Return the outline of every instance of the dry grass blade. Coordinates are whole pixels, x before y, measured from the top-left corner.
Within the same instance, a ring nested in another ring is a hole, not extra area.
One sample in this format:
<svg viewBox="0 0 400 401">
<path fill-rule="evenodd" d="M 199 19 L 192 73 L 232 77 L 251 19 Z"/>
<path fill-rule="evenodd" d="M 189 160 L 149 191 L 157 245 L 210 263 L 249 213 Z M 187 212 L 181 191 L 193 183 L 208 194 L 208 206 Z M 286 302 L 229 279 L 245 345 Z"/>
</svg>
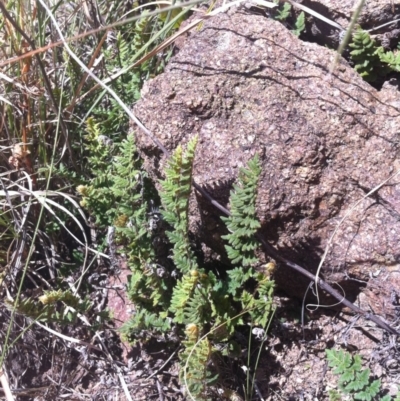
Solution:
<svg viewBox="0 0 400 401">
<path fill-rule="evenodd" d="M 92 93 L 104 85 L 109 85 L 110 83 L 129 71 L 130 70 L 142 64 L 146 61 L 150 59 L 174 43 L 176 40 L 178 38 L 195 27 L 200 23 L 218 13 L 225 10 L 226 6 L 225 6 L 211 12 L 196 20 L 169 37 L 162 43 L 157 46 L 152 50 L 144 56 L 137 61 L 126 68 L 122 69 L 108 78 L 94 86 L 87 92 L 81 97 L 77 101 L 78 104 L 85 98 Z M 235 2 L 229 3 L 227 6 L 237 5 L 244 0 L 240 0 Z"/>
<path fill-rule="evenodd" d="M 89 247 L 86 235 L 85 230 L 81 223 L 70 210 L 48 198 L 48 196 L 61 196 L 70 201 L 81 215 L 86 223 L 87 223 L 85 215 L 77 203 L 68 195 L 64 193 L 55 191 L 35 191 L 26 189 L 18 184 L 15 185 L 22 187 L 19 191 L 14 191 L 0 190 L 0 196 L 7 196 L 10 198 L 14 198 L 22 196 L 29 196 L 33 197 L 50 212 L 65 230 L 81 245 L 86 249 L 102 257 L 109 258 L 109 256 Z M 51 205 L 61 210 L 66 214 L 71 217 L 81 230 L 85 243 L 79 240 L 68 228 L 49 205 Z"/>
<path fill-rule="evenodd" d="M 334 71 L 339 60 L 345 48 L 349 42 L 351 38 L 353 30 L 354 27 L 358 19 L 358 17 L 364 5 L 365 1 L 366 0 L 359 0 L 349 25 L 347 28 L 346 34 L 339 46 L 338 51 L 337 49 L 336 55 L 332 63 L 329 74 L 331 75 Z"/>
<path fill-rule="evenodd" d="M 5 397 L 6 397 L 6 401 L 13 401 L 15 400 L 11 392 L 11 390 L 9 386 L 9 383 L 4 371 L 2 370 L 0 370 L 0 382 L 4 391 Z"/>
<path fill-rule="evenodd" d="M 65 141 L 65 145 L 68 149 L 71 162 L 75 169 L 79 172 L 79 170 L 73 157 L 73 153 L 68 132 L 68 130 L 62 115 L 58 111 L 58 105 L 55 96 L 53 92 L 52 86 L 47 74 L 45 67 L 41 59 L 38 55 L 35 55 L 36 60 L 42 75 L 43 82 L 50 100 L 50 105 L 54 112 L 58 117 L 61 128 Z M 35 43 L 11 15 L 8 11 L 4 4 L 0 3 L 0 8 L 4 16 L 8 23 L 14 27 L 15 31 L 19 33 L 34 51 L 36 48 Z M 26 60 L 30 60 L 31 57 L 27 55 Z M 28 116 L 28 126 L 30 121 L 29 118 L 29 113 Z M 24 138 L 23 142 L 26 143 L 26 138 Z M 25 130 L 26 126 L 21 127 Z M 28 61 L 29 66 L 30 61 Z M 26 97 L 26 94 L 23 95 Z"/>
<path fill-rule="evenodd" d="M 58 46 L 62 46 L 63 44 L 73 42 L 86 37 L 91 36 L 97 33 L 127 24 L 127 23 L 136 21 L 142 17 L 140 16 L 134 16 L 136 17 L 129 18 L 94 29 L 86 31 L 80 34 L 51 43 L 47 45 L 27 52 L 19 56 L 13 57 L 0 63 L 0 67 L 16 63 L 26 58 L 28 58 L 38 54 L 43 53 L 50 49 Z M 176 3 L 178 4 L 169 7 L 163 8 L 162 11 L 158 10 L 147 13 L 148 18 L 149 17 L 177 9 L 182 7 L 182 3 Z M 200 3 L 204 0 L 191 0 L 184 3 L 184 6 L 187 7 Z M 234 3 L 240 3 L 246 0 L 239 0 Z"/>
<path fill-rule="evenodd" d="M 305 6 L 292 0 L 288 0 L 290 4 L 291 4 L 295 7 L 313 16 L 342 31 L 345 29 L 339 24 L 329 19 L 317 12 L 308 7 Z"/>
<path fill-rule="evenodd" d="M 70 105 L 66 108 L 66 112 L 68 113 L 72 113 L 74 107 L 78 101 L 77 99 L 79 94 L 81 91 L 87 79 L 88 75 L 86 72 L 82 77 L 80 82 L 78 85 L 73 98 L 70 103 Z M 105 41 L 107 37 L 107 31 L 102 37 L 97 46 L 91 58 L 87 67 L 88 69 L 92 68 L 98 56 Z"/>
<path fill-rule="evenodd" d="M 65 335 L 54 330 L 36 321 L 31 320 L 31 322 L 42 328 L 48 332 L 62 339 L 71 343 L 72 343 L 85 346 L 97 351 L 102 352 L 103 352 L 101 349 L 91 344 L 81 340 Z"/>
</svg>

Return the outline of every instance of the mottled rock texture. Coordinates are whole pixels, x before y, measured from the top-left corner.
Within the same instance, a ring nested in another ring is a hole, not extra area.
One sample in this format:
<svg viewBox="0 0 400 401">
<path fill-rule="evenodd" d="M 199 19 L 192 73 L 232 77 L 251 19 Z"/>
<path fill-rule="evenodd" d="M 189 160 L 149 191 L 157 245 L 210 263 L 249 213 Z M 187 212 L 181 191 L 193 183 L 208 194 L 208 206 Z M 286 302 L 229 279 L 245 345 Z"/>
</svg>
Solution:
<svg viewBox="0 0 400 401">
<path fill-rule="evenodd" d="M 228 207 L 229 192 L 240 168 L 257 152 L 261 157 L 262 168 L 257 205 L 263 235 L 284 256 L 315 272 L 328 241 L 340 221 L 356 202 L 361 202 L 339 228 L 321 271 L 328 282 L 342 284 L 349 298 L 373 276 L 374 286 L 370 291 L 384 295 L 386 308 L 380 307 L 375 312 L 393 314 L 393 294 L 400 288 L 396 281 L 400 276 L 400 176 L 389 181 L 370 197 L 361 199 L 372 189 L 385 180 L 399 168 L 400 98 L 397 89 L 379 92 L 367 84 L 343 61 L 330 78 L 328 70 L 335 53 L 316 44 L 302 42 L 279 23 L 244 11 L 220 15 L 206 22 L 200 31 L 194 31 L 168 65 L 166 72 L 146 84 L 134 112 L 170 151 L 196 134 L 199 138 L 193 177 L 224 205 Z M 191 217 L 190 228 L 195 237 L 210 249 L 222 249 L 220 235 L 226 232 L 217 211 L 196 193 L 191 200 Z M 160 152 L 146 135 L 136 129 L 137 143 L 148 170 L 154 179 L 159 178 L 165 161 Z M 276 279 L 280 286 L 293 295 L 302 296 L 308 282 L 283 265 L 277 270 Z"/>
</svg>

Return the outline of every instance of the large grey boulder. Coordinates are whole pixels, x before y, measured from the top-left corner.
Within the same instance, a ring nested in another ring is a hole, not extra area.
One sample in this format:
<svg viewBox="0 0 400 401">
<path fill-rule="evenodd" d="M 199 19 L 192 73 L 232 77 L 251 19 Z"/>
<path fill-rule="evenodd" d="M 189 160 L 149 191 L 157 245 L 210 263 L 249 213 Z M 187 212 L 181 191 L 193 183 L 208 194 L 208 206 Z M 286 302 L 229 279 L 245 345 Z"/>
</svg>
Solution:
<svg viewBox="0 0 400 401">
<path fill-rule="evenodd" d="M 400 98 L 396 89 L 379 92 L 362 80 L 344 60 L 331 77 L 328 72 L 335 53 L 316 44 L 302 42 L 278 22 L 241 11 L 209 19 L 200 31 L 194 31 L 168 65 L 166 72 L 145 85 L 140 99 L 133 111 L 170 151 L 193 136 L 199 135 L 193 178 L 224 205 L 228 206 L 229 192 L 240 168 L 257 152 L 261 157 L 262 168 L 257 205 L 263 235 L 282 255 L 315 272 L 328 241 L 340 221 L 356 202 L 361 201 L 340 227 L 329 251 L 322 272 L 328 282 L 342 284 L 348 297 L 373 278 L 375 291 L 386 298 L 386 309 L 380 307 L 375 313 L 393 312 L 392 299 L 400 273 L 400 177 L 389 181 L 370 197 L 360 200 L 371 190 L 399 169 Z M 192 194 L 190 229 L 206 250 L 221 249 L 224 230 L 218 211 L 198 195 Z M 152 141 L 140 131 L 136 130 L 137 143 L 148 170 L 155 181 L 160 177 L 164 159 Z M 307 282 L 286 267 L 280 267 L 275 275 L 278 283 L 291 294 L 302 296 Z"/>
</svg>

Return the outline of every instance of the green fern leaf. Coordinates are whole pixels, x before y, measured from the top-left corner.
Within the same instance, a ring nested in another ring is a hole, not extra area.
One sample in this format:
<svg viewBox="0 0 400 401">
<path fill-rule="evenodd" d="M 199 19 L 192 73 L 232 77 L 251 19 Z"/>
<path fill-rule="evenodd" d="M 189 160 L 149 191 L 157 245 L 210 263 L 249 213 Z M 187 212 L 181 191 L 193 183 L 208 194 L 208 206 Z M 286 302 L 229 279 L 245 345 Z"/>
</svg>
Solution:
<svg viewBox="0 0 400 401">
<path fill-rule="evenodd" d="M 390 68 L 383 65 L 382 57 L 385 57 L 385 53 L 382 47 L 377 46 L 376 42 L 371 38 L 368 32 L 359 29 L 354 33 L 352 42 L 348 46 L 353 49 L 350 53 L 350 56 L 355 65 L 354 66 L 355 70 L 367 81 L 375 81 L 380 76 L 384 76 L 389 72 Z"/>
<path fill-rule="evenodd" d="M 278 9 L 277 15 L 274 17 L 276 20 L 283 21 L 287 19 L 289 17 L 291 9 L 291 4 L 287 2 L 285 2 L 282 9 L 280 10 Z"/>
<path fill-rule="evenodd" d="M 329 401 L 342 401 L 342 399 L 341 395 L 338 391 L 334 390 L 330 390 L 328 391 L 329 397 Z"/>
<path fill-rule="evenodd" d="M 166 233 L 173 246 L 173 259 L 178 269 L 184 273 L 197 269 L 197 263 L 189 241 L 188 232 L 188 209 L 192 178 L 192 169 L 196 145 L 197 145 L 197 136 L 188 143 L 185 153 L 180 145 L 176 149 L 169 161 L 165 173 L 166 177 L 164 181 L 161 181 L 162 190 L 160 194 L 161 200 L 165 209 L 162 213 L 165 220 L 172 226 L 172 230 Z"/>
<path fill-rule="evenodd" d="M 295 24 L 295 28 L 292 32 L 297 36 L 301 36 L 300 35 L 305 29 L 305 13 L 302 11 L 296 20 Z"/>
<path fill-rule="evenodd" d="M 345 380 L 350 383 L 344 386 L 344 388 L 348 393 L 353 392 L 357 392 L 362 389 L 368 385 L 369 381 L 370 372 L 369 369 L 365 369 L 360 372 L 356 373 L 355 377 L 354 379 L 354 375 L 352 375 L 353 377 Z M 344 373 L 342 377 L 344 381 Z"/>
<path fill-rule="evenodd" d="M 174 289 L 169 310 L 175 314 L 174 321 L 181 324 L 185 323 L 185 317 L 184 312 L 193 293 L 196 285 L 199 279 L 199 271 L 194 271 L 190 274 L 186 275 L 179 281 Z"/>
<path fill-rule="evenodd" d="M 327 357 L 329 366 L 335 368 L 333 372 L 335 374 L 341 374 L 347 371 L 349 367 L 352 363 L 352 359 L 350 354 L 346 353 L 342 350 L 337 351 L 333 349 L 331 350 L 326 350 Z"/>
<path fill-rule="evenodd" d="M 245 267 L 258 261 L 254 253 L 258 246 L 258 242 L 255 240 L 254 235 L 260 226 L 259 222 L 256 215 L 256 209 L 255 205 L 258 179 L 261 172 L 258 156 L 255 157 L 249 161 L 247 169 L 241 169 L 238 178 L 238 184 L 235 184 L 231 193 L 231 216 L 221 218 L 225 221 L 230 234 L 223 236 L 224 239 L 228 240 L 228 245 L 226 245 L 226 251 L 233 264 L 240 264 Z"/>
</svg>

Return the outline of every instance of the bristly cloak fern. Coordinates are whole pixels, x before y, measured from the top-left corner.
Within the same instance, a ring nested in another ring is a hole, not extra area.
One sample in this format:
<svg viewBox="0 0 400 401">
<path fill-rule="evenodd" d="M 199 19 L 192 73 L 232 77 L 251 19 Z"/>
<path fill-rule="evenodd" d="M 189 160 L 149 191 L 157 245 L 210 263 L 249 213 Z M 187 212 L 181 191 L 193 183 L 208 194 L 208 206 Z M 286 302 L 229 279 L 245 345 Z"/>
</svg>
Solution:
<svg viewBox="0 0 400 401">
<path fill-rule="evenodd" d="M 239 174 L 237 183 L 233 187 L 230 198 L 230 203 L 231 215 L 228 217 L 221 217 L 225 222 L 230 233 L 222 237 L 229 242 L 225 246 L 228 256 L 233 263 L 240 266 L 228 271 L 228 292 L 234 296 L 239 288 L 248 280 L 255 275 L 255 271 L 250 267 L 259 260 L 255 255 L 258 244 L 254 236 L 260 225 L 256 215 L 256 200 L 258 180 L 261 170 L 257 156 L 248 162 L 248 169 L 241 168 Z"/>
<path fill-rule="evenodd" d="M 160 195 L 162 203 L 165 209 L 162 213 L 165 221 L 171 225 L 174 229 L 166 233 L 173 246 L 173 259 L 178 269 L 183 273 L 187 273 L 192 270 L 196 270 L 198 266 L 190 245 L 188 233 L 188 208 L 192 182 L 192 172 L 194 155 L 197 142 L 197 136 L 188 143 L 186 152 L 184 152 L 180 144 L 171 158 L 165 171 L 166 179 L 161 182 L 162 190 Z"/>
<path fill-rule="evenodd" d="M 265 326 L 271 314 L 274 283 L 263 273 L 256 272 L 253 266 L 258 260 L 254 254 L 257 244 L 253 236 L 260 226 L 256 214 L 256 200 L 258 179 L 261 169 L 257 156 L 249 162 L 248 167 L 240 170 L 238 180 L 231 194 L 231 216 L 225 219 L 230 233 L 225 238 L 228 242 L 228 255 L 236 267 L 229 271 L 216 274 L 199 266 L 191 245 L 188 225 L 189 199 L 191 191 L 193 163 L 197 137 L 188 142 L 186 150 L 179 146 L 172 155 L 165 170 L 165 178 L 161 183 L 160 199 L 163 206 L 162 212 L 164 224 L 168 224 L 166 235 L 171 245 L 171 258 L 175 266 L 170 269 L 170 276 L 161 280 L 164 287 L 160 288 L 160 284 L 152 274 L 149 262 L 141 267 L 137 265 L 133 266 L 130 297 L 136 302 L 137 312 L 125 326 L 125 332 L 129 338 L 129 329 L 133 334 L 137 331 L 159 333 L 174 325 L 174 330 L 181 335 L 186 334 L 186 339 L 182 339 L 183 350 L 180 354 L 181 365 L 186 367 L 186 383 L 191 394 L 199 401 L 207 398 L 207 389 L 217 378 L 213 355 L 218 352 L 215 348 L 216 343 L 224 343 L 225 355 L 229 355 L 232 349 L 237 351 L 238 345 L 231 341 L 232 335 L 239 324 L 250 323 Z M 160 291 L 165 295 L 160 303 L 156 296 Z M 251 280 L 252 284 L 244 289 L 244 283 Z M 143 252 L 136 248 L 130 252 L 138 254 Z M 182 332 L 182 327 L 186 327 L 186 332 Z M 142 294 L 140 300 L 137 294 Z"/>
<path fill-rule="evenodd" d="M 353 400 L 370 401 L 376 400 L 385 401 L 392 401 L 392 397 L 388 394 L 382 397 L 378 397 L 381 390 L 381 380 L 372 380 L 370 369 L 362 369 L 362 360 L 360 355 L 353 356 L 347 352 L 340 350 L 333 350 L 326 350 L 326 354 L 329 366 L 333 369 L 333 374 L 339 375 L 338 386 L 338 390 L 328 390 L 330 401 L 338 401 L 343 399 L 343 395 L 348 398 Z M 400 400 L 400 391 L 399 393 L 394 401 Z"/>
<path fill-rule="evenodd" d="M 353 49 L 350 53 L 351 58 L 355 65 L 354 68 L 366 81 L 373 81 L 377 79 L 379 75 L 385 75 L 380 71 L 381 63 L 379 55 L 379 48 L 367 32 L 359 29 L 354 33 L 352 42 L 348 46 Z"/>
<path fill-rule="evenodd" d="M 184 345 L 184 349 L 180 356 L 183 366 L 180 372 L 180 381 L 188 386 L 191 395 L 196 397 L 196 400 L 204 400 L 208 399 L 207 394 L 207 387 L 216 383 L 219 376 L 210 371 L 209 367 L 213 352 L 213 348 L 210 340 L 206 337 L 199 340 L 200 333 L 197 324 L 188 324 L 185 331 L 186 339 L 181 343 Z"/>
<path fill-rule="evenodd" d="M 386 75 L 391 71 L 400 72 L 400 53 L 398 52 L 387 51 L 381 46 L 377 45 L 374 39 L 372 39 L 368 32 L 361 29 L 358 29 L 353 36 L 353 40 L 349 47 L 353 49 L 350 53 L 351 58 L 355 65 L 354 68 L 367 82 L 372 82 Z"/>
<path fill-rule="evenodd" d="M 241 168 L 239 174 L 238 183 L 234 185 L 234 190 L 231 192 L 230 205 L 231 216 L 221 218 L 225 221 L 230 234 L 222 237 L 228 240 L 229 245 L 226 246 L 228 256 L 234 264 L 239 264 L 244 267 L 250 266 L 258 260 L 254 253 L 255 249 L 259 246 L 254 236 L 257 229 L 261 227 L 257 218 L 255 204 L 257 193 L 257 188 L 258 178 L 261 171 L 258 156 L 256 156 L 248 162 L 248 169 Z"/>
<path fill-rule="evenodd" d="M 226 246 L 227 253 L 233 264 L 237 264 L 241 266 L 228 271 L 228 292 L 233 295 L 235 300 L 240 301 L 244 310 L 248 310 L 254 324 L 257 325 L 265 326 L 270 318 L 272 309 L 272 300 L 274 288 L 274 282 L 261 273 L 255 272 L 252 267 L 258 260 L 254 252 L 258 247 L 258 243 L 255 237 L 256 232 L 260 225 L 256 213 L 256 201 L 259 176 L 261 172 L 261 168 L 258 156 L 257 155 L 249 161 L 247 168 L 241 168 L 239 173 L 237 185 L 235 183 L 230 199 L 231 213 L 230 217 L 222 218 L 225 221 L 230 233 L 223 237 L 230 244 Z M 243 289 L 238 295 L 238 291 L 246 281 L 252 278 L 257 284 L 253 294 Z"/>
</svg>

